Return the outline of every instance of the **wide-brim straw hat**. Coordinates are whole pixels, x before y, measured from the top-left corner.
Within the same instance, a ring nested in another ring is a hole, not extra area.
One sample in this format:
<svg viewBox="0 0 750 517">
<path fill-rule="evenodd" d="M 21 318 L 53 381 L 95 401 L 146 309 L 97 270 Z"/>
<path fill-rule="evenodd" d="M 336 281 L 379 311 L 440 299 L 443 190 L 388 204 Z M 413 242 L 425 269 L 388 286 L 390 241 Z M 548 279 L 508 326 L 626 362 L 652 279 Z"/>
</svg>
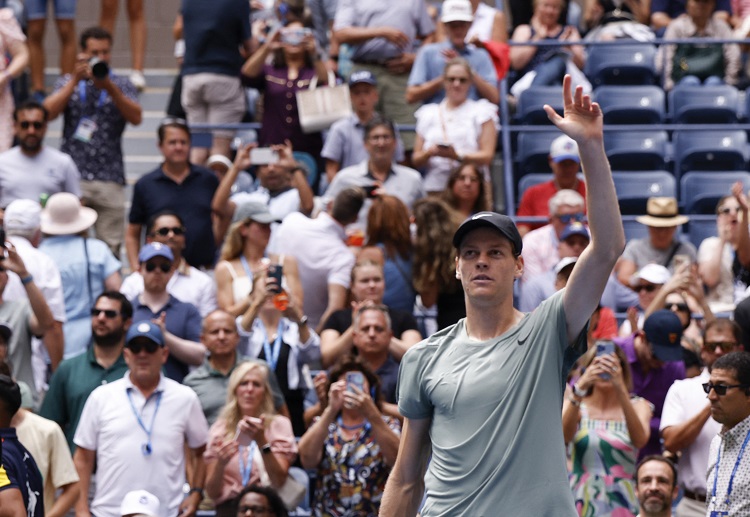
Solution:
<svg viewBox="0 0 750 517">
<path fill-rule="evenodd" d="M 678 209 L 677 200 L 672 197 L 653 197 L 648 199 L 647 204 L 647 215 L 640 216 L 636 217 L 636 221 L 647 226 L 654 227 L 670 227 L 679 226 L 688 222 L 689 218 L 678 213 Z"/>
<path fill-rule="evenodd" d="M 95 210 L 81 205 L 80 201 L 74 194 L 63 192 L 54 194 L 50 196 L 45 207 L 42 211 L 41 216 L 41 231 L 46 234 L 51 235 L 72 235 L 77 234 L 91 227 L 96 221 L 98 216 Z"/>
</svg>

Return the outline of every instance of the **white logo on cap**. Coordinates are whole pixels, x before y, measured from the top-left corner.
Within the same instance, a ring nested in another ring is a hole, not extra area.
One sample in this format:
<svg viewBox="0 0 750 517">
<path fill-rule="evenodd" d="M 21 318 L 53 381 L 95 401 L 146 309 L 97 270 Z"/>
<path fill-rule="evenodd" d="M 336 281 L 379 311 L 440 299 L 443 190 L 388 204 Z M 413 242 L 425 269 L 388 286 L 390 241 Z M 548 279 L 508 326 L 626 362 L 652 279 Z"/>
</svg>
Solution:
<svg viewBox="0 0 750 517">
<path fill-rule="evenodd" d="M 148 332 L 150 329 L 150 325 L 147 323 L 141 323 L 137 328 L 138 332 Z"/>
<path fill-rule="evenodd" d="M 148 498 L 144 496 L 141 496 L 139 499 L 139 503 L 145 505 L 148 503 Z"/>
</svg>

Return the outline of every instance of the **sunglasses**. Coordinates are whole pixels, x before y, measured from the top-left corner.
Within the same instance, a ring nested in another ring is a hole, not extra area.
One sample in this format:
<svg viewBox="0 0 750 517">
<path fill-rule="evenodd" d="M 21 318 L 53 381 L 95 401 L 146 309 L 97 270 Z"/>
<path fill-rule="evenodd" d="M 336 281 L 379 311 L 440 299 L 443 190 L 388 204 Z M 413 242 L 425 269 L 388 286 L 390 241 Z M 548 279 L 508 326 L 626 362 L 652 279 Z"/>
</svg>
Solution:
<svg viewBox="0 0 750 517">
<path fill-rule="evenodd" d="M 718 214 L 723 215 L 729 215 L 735 213 L 739 213 L 739 208 L 731 207 L 725 207 L 718 210 Z"/>
<path fill-rule="evenodd" d="M 458 82 L 459 84 L 463 84 L 468 83 L 469 79 L 465 77 L 446 77 L 445 80 L 449 83 Z"/>
<path fill-rule="evenodd" d="M 120 315 L 120 312 L 113 310 L 109 310 L 94 308 L 92 308 L 90 312 L 92 317 L 99 317 L 103 313 L 107 319 L 113 319 Z"/>
<path fill-rule="evenodd" d="M 164 273 L 168 273 L 171 269 L 171 264 L 162 263 L 158 264 L 148 262 L 144 265 L 147 272 L 154 272 L 158 268 Z"/>
<path fill-rule="evenodd" d="M 145 349 L 148 354 L 152 354 L 156 352 L 161 347 L 156 343 L 150 340 L 146 340 L 144 341 L 133 341 L 125 346 L 134 354 L 138 354 Z"/>
<path fill-rule="evenodd" d="M 581 212 L 578 213 L 560 215 L 554 216 L 559 219 L 559 221 L 565 224 L 569 224 L 571 221 L 580 222 L 585 222 L 585 214 Z"/>
<path fill-rule="evenodd" d="M 745 384 L 728 385 L 720 384 L 716 384 L 710 382 L 702 384 L 703 389 L 706 394 L 710 394 L 712 388 L 718 396 L 724 396 L 729 388 L 746 388 L 749 386 Z"/>
<path fill-rule="evenodd" d="M 639 294 L 641 291 L 652 292 L 657 289 L 657 286 L 653 284 L 650 284 L 646 285 L 640 285 L 632 289 Z"/>
<path fill-rule="evenodd" d="M 686 312 L 690 312 L 689 306 L 685 303 L 666 303 L 664 308 L 674 311 Z"/>
<path fill-rule="evenodd" d="M 36 121 L 31 122 L 29 121 L 23 121 L 19 123 L 19 124 L 22 129 L 29 129 L 30 126 L 33 126 L 33 128 L 38 130 L 44 127 L 45 123 L 44 122 Z"/>
<path fill-rule="evenodd" d="M 734 342 L 730 342 L 723 341 L 719 342 L 704 342 L 704 348 L 710 351 L 715 351 L 716 347 L 720 347 L 723 352 L 729 352 L 733 350 L 738 344 Z"/>
<path fill-rule="evenodd" d="M 176 236 L 184 235 L 185 231 L 185 227 L 163 227 L 156 230 L 154 230 L 153 234 L 165 237 L 171 232 Z"/>
</svg>

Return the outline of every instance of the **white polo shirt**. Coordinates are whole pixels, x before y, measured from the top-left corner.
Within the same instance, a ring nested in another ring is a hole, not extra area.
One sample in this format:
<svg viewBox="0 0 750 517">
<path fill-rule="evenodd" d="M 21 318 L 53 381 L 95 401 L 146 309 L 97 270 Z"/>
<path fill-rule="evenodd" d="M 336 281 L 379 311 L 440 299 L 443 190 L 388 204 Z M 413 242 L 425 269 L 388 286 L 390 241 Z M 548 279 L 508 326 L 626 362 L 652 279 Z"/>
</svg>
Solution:
<svg viewBox="0 0 750 517">
<path fill-rule="evenodd" d="M 668 427 L 683 423 L 697 414 L 705 407 L 708 402 L 702 384 L 709 381 L 710 375 L 706 367 L 699 376 L 682 380 L 675 381 L 669 389 L 664 403 L 660 425 L 660 431 Z M 694 442 L 683 450 L 678 463 L 678 477 L 681 486 L 695 493 L 706 494 L 706 471 L 709 460 L 709 452 L 711 441 L 721 431 L 721 425 L 710 416 Z"/>
<path fill-rule="evenodd" d="M 74 438 L 76 446 L 96 451 L 97 468 L 96 479 L 96 492 L 89 511 L 98 517 L 120 517 L 120 506 L 125 493 L 141 488 L 155 494 L 161 502 L 159 517 L 175 517 L 184 496 L 182 489 L 185 479 L 184 442 L 192 449 L 206 445 L 209 428 L 194 390 L 162 376 L 155 392 L 146 400 L 138 389 L 133 386 L 128 371 L 122 379 L 99 387 L 92 392 L 85 404 Z M 143 455 L 142 448 L 149 438 L 136 419 L 136 411 L 147 428 L 152 430 L 151 455 Z"/>
</svg>

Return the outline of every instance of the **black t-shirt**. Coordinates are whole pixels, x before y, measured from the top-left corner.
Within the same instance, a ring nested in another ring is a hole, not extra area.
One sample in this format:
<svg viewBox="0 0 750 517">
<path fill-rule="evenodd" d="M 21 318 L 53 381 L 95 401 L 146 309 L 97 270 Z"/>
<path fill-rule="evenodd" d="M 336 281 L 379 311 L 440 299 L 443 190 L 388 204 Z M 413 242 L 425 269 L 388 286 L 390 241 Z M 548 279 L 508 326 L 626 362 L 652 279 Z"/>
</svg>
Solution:
<svg viewBox="0 0 750 517">
<path fill-rule="evenodd" d="M 415 330 L 419 331 L 416 320 L 412 314 L 408 312 L 391 309 L 389 308 L 388 312 L 391 320 L 391 327 L 394 336 L 400 339 L 403 333 L 408 330 Z M 337 331 L 342 335 L 352 324 L 352 310 L 344 309 L 332 313 L 324 325 L 323 330 L 332 329 Z"/>
<path fill-rule="evenodd" d="M 28 517 L 44 517 L 43 490 L 42 476 L 34 459 L 25 447 L 19 442 L 14 428 L 1 428 L 0 433 L 2 444 L 0 451 L 1 464 L 7 475 L 8 481 L 6 485 L 3 479 L 0 479 L 0 491 L 11 488 L 16 488 L 21 492 Z"/>
</svg>

